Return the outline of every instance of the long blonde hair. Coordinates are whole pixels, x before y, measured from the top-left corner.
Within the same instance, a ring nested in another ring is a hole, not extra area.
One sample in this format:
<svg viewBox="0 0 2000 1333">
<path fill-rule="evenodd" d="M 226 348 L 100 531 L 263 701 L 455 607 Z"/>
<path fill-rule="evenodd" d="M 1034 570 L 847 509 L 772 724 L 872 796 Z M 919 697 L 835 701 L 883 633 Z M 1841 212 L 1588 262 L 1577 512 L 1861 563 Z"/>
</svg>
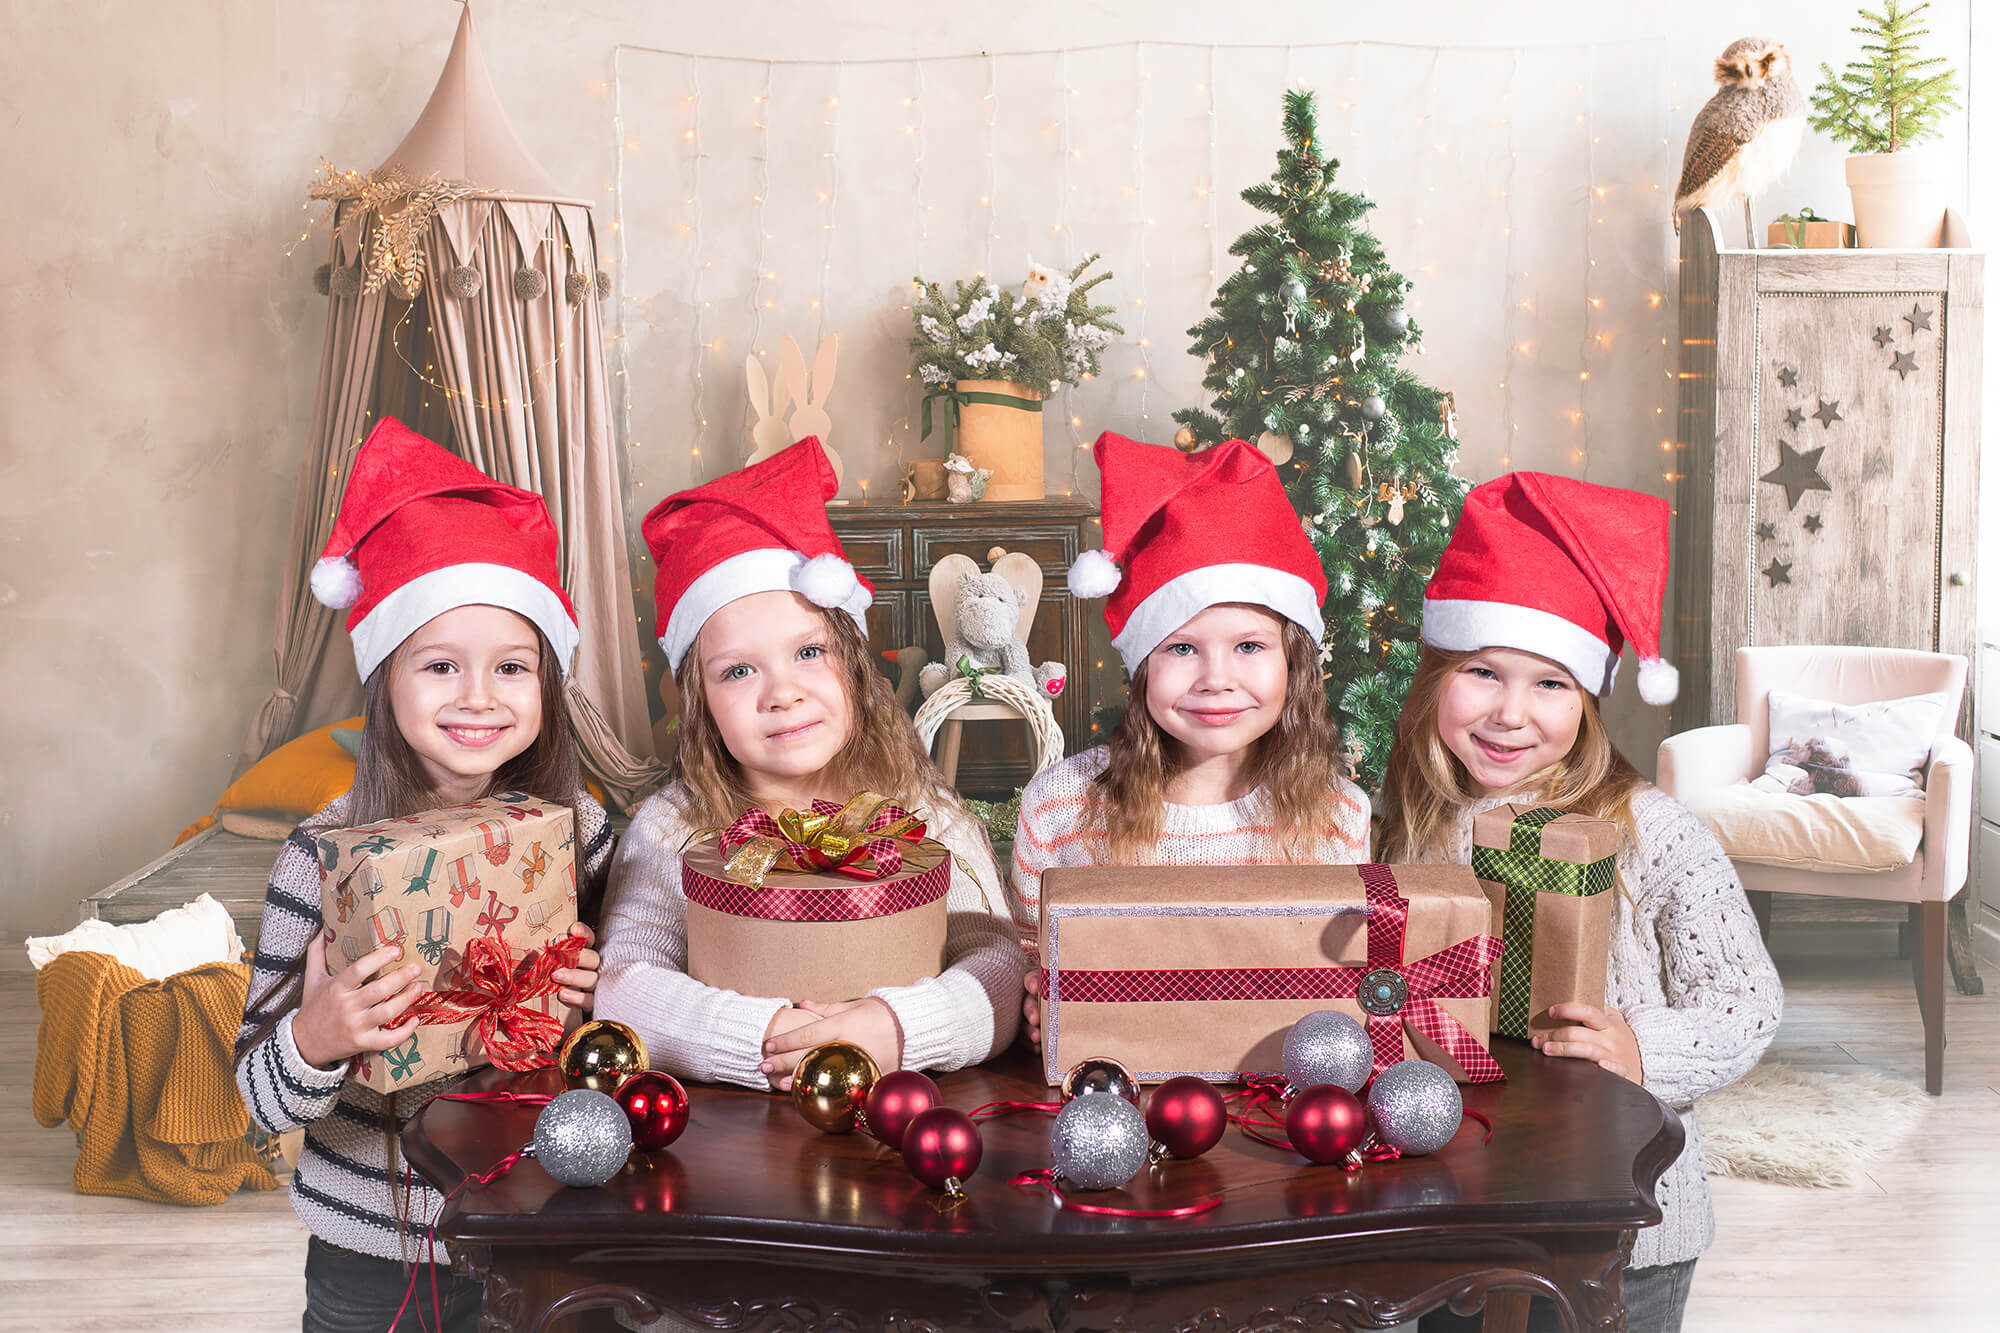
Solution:
<svg viewBox="0 0 2000 1333">
<path fill-rule="evenodd" d="M 1446 745 L 1437 725 L 1439 702 L 1452 675 L 1479 652 L 1452 652 L 1424 645 L 1406 697 L 1389 760 L 1378 810 L 1381 819 L 1377 857 L 1383 862 L 1400 863 L 1437 855 L 1445 844 L 1455 814 L 1477 797 L 1466 769 Z M 1538 793 L 1536 803 L 1619 823 L 1628 846 L 1635 836 L 1630 804 L 1646 780 L 1612 744 L 1600 713 L 1597 698 L 1579 687 L 1582 703 L 1577 739 L 1563 759 L 1522 781 L 1522 791 Z"/>
<path fill-rule="evenodd" d="M 1263 788 L 1270 800 L 1274 843 L 1281 857 L 1298 863 L 1314 859 L 1316 840 L 1328 831 L 1328 803 L 1343 776 L 1338 733 L 1330 713 L 1320 672 L 1317 643 L 1301 626 L 1285 620 L 1280 636 L 1287 669 L 1286 697 L 1277 722 L 1257 742 L 1247 773 L 1254 786 Z M 1108 761 L 1086 788 L 1085 831 L 1099 840 L 1100 851 L 1107 864 L 1145 864 L 1159 840 L 1168 786 L 1183 768 L 1175 759 L 1173 744 L 1145 705 L 1149 663 L 1143 660 L 1132 673 L 1127 707 L 1108 743 Z"/>
<path fill-rule="evenodd" d="M 910 720 L 897 703 L 890 683 L 869 661 L 866 643 L 853 619 L 842 610 L 811 607 L 826 629 L 828 649 L 839 669 L 851 719 L 851 732 L 824 774 L 832 789 L 815 794 L 839 802 L 863 788 L 883 793 L 913 808 L 921 806 L 933 816 L 949 811 L 977 824 L 923 747 Z M 755 802 L 741 766 L 727 747 L 707 701 L 705 681 L 699 667 L 700 640 L 698 635 L 677 677 L 680 702 L 680 729 L 668 785 L 684 819 L 698 827 L 725 825 Z"/>
</svg>

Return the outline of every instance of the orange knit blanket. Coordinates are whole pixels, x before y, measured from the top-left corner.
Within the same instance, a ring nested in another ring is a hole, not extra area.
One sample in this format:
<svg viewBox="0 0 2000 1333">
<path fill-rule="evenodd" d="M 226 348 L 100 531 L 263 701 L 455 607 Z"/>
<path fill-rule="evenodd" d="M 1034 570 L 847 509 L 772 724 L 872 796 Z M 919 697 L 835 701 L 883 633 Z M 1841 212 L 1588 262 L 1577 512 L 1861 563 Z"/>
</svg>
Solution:
<svg viewBox="0 0 2000 1333">
<path fill-rule="evenodd" d="M 33 1090 L 34 1115 L 44 1127 L 67 1122 L 78 1136 L 79 1154 L 72 1180 L 77 1191 L 189 1205 L 219 1204 L 239 1188 L 272 1190 L 278 1182 L 244 1137 L 250 1121 L 232 1072 L 232 1049 L 242 1016 L 251 968 L 244 963 L 212 963 L 154 982 L 107 955 L 76 951 L 56 957 L 36 975 L 40 1016 Z"/>
</svg>

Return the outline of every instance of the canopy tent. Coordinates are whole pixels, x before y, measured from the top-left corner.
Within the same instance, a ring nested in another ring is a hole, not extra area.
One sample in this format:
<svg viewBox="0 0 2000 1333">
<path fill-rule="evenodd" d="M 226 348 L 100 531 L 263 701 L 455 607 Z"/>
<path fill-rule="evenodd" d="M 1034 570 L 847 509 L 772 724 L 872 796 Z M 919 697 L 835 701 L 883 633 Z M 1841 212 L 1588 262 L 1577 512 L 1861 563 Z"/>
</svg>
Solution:
<svg viewBox="0 0 2000 1333">
<path fill-rule="evenodd" d="M 468 6 L 432 97 L 403 142 L 375 173 L 327 173 L 314 194 L 334 201 L 328 258 L 314 279 L 329 302 L 319 381 L 281 586 L 275 637 L 277 686 L 260 707 L 244 752 L 246 765 L 293 736 L 355 712 L 359 692 L 337 616 L 308 592 L 308 575 L 332 528 L 354 452 L 380 416 L 394 415 L 500 480 L 542 494 L 560 534 L 562 573 L 583 633 L 569 680 L 570 710 L 586 765 L 622 806 L 660 783 L 630 598 L 632 585 L 612 433 L 600 303 L 608 294 L 589 203 L 564 196 L 519 140 L 502 110 L 479 51 Z"/>
</svg>

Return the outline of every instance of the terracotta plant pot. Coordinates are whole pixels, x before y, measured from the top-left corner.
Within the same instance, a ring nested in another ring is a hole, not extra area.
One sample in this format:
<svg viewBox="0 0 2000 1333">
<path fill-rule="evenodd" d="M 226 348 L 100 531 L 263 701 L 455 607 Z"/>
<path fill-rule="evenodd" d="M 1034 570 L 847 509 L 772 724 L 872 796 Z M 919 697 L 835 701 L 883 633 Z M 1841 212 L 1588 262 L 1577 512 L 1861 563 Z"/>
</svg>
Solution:
<svg viewBox="0 0 2000 1333">
<path fill-rule="evenodd" d="M 1002 396 L 1035 403 L 1034 409 L 991 402 L 971 401 L 960 406 L 955 448 L 978 468 L 993 469 L 983 498 L 988 501 L 1040 500 L 1044 498 L 1043 423 L 1039 394 L 1025 384 L 1001 381 L 959 380 L 955 386 L 961 394 Z"/>
<path fill-rule="evenodd" d="M 1921 149 L 1851 156 L 1846 159 L 1846 179 L 1852 195 L 1860 248 L 1938 248 L 1941 244 L 1945 212 L 1950 202 L 1950 174 L 1947 162 L 1935 150 Z"/>
</svg>

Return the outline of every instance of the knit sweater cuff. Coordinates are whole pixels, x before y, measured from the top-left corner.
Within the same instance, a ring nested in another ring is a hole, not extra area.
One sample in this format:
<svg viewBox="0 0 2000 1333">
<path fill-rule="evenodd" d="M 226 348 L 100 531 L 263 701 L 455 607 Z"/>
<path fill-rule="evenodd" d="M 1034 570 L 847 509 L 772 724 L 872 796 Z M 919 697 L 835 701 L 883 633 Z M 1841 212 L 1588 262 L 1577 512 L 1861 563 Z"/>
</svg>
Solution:
<svg viewBox="0 0 2000 1333">
<path fill-rule="evenodd" d="M 958 1040 L 967 1035 L 959 1030 L 960 1013 L 938 978 L 930 978 L 906 986 L 877 989 L 869 992 L 869 997 L 882 999 L 892 1011 L 902 1031 L 901 1067 L 914 1070 L 961 1067 L 970 1061 L 959 1057 Z"/>
<path fill-rule="evenodd" d="M 1686 1056 L 1693 1036 L 1689 1016 L 1665 1004 L 1639 1004 L 1628 1007 L 1623 1014 L 1633 1032 L 1640 1051 L 1644 1089 L 1669 1106 L 1684 1107 L 1726 1079 L 1718 1078 L 1713 1063 Z"/>
<path fill-rule="evenodd" d="M 277 1058 L 284 1089 L 284 1105 L 296 1113 L 301 1124 L 311 1123 L 330 1110 L 337 1099 L 347 1076 L 349 1065 L 345 1060 L 328 1070 L 309 1063 L 297 1049 L 293 1028 L 297 1010 L 292 1010 L 280 1020 L 270 1039 Z"/>
<path fill-rule="evenodd" d="M 764 1057 L 763 1044 L 772 1019 L 788 1005 L 785 1000 L 741 995 L 731 995 L 715 1007 L 712 1017 L 713 1024 L 705 1044 L 711 1063 L 711 1080 L 754 1088 L 768 1088 L 769 1081 L 760 1066 Z"/>
</svg>

